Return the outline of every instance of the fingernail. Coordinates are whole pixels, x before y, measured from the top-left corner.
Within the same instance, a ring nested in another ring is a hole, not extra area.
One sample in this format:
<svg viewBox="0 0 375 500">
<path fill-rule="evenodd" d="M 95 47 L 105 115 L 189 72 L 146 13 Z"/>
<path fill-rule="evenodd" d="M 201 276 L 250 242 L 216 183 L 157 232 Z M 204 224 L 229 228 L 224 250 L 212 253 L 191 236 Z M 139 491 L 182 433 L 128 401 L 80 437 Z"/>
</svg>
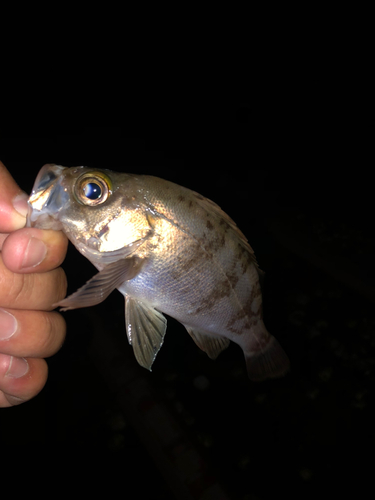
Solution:
<svg viewBox="0 0 375 500">
<path fill-rule="evenodd" d="M 4 340 L 8 339 L 16 332 L 17 328 L 17 321 L 15 317 L 11 314 L 3 309 L 0 309 L 0 340 Z"/>
<path fill-rule="evenodd" d="M 43 241 L 33 237 L 31 237 L 27 246 L 22 263 L 21 268 L 35 267 L 41 263 L 45 257 L 47 252 L 47 248 Z"/>
<path fill-rule="evenodd" d="M 10 360 L 9 366 L 5 376 L 12 378 L 19 378 L 23 376 L 28 372 L 29 368 L 29 366 L 27 360 L 23 358 L 20 358 L 12 356 Z"/>
<path fill-rule="evenodd" d="M 27 194 L 23 192 L 20 193 L 20 194 L 16 196 L 13 200 L 13 206 L 18 213 L 23 217 L 26 218 L 28 211 L 28 198 L 29 198 Z"/>
</svg>

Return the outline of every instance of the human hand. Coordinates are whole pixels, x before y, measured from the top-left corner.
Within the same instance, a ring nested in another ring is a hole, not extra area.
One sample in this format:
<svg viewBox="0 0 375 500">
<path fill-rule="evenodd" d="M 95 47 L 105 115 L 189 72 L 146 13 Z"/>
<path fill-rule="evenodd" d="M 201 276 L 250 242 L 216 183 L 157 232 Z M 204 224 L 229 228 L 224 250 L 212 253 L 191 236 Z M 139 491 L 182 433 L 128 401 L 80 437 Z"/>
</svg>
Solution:
<svg viewBox="0 0 375 500">
<path fill-rule="evenodd" d="M 27 208 L 27 197 L 19 188 L 4 165 L 0 161 L 0 408 L 20 404 L 36 396 L 46 383 L 48 371 L 47 364 L 43 358 L 50 356 L 58 351 L 62 345 L 65 337 L 65 321 L 59 313 L 52 310 L 52 305 L 66 296 L 66 277 L 64 272 L 59 266 L 65 258 L 67 247 L 67 239 L 61 231 L 45 230 L 33 228 L 25 228 Z"/>
</svg>

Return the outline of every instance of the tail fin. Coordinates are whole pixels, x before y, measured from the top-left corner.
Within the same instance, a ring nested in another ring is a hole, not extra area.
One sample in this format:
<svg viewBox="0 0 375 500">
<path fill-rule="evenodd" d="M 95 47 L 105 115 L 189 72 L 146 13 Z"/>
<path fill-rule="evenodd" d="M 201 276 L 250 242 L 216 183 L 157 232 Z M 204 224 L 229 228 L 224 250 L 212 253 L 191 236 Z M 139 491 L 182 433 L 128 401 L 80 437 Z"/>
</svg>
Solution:
<svg viewBox="0 0 375 500">
<path fill-rule="evenodd" d="M 261 381 L 272 378 L 276 378 L 284 376 L 290 370 L 290 362 L 288 357 L 276 339 L 271 334 L 269 341 L 264 348 L 258 351 L 254 351 L 250 353 L 245 353 L 248 375 L 250 380 L 255 381 Z"/>
</svg>

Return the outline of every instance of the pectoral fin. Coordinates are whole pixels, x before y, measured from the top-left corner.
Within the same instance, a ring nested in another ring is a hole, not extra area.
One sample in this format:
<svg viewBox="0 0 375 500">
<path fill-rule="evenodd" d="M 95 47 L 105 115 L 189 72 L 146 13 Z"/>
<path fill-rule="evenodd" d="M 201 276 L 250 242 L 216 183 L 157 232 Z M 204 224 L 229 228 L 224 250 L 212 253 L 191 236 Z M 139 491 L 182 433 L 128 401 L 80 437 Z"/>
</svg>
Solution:
<svg viewBox="0 0 375 500">
<path fill-rule="evenodd" d="M 133 346 L 135 357 L 140 365 L 150 370 L 155 358 L 163 343 L 164 337 L 166 332 L 167 322 L 166 318 L 159 312 L 153 308 L 139 301 L 128 296 L 125 296 L 125 315 L 126 327 L 129 343 Z"/>
<path fill-rule="evenodd" d="M 228 339 L 220 337 L 213 337 L 185 325 L 185 327 L 192 338 L 198 347 L 202 350 L 206 352 L 208 356 L 212 359 L 216 359 L 220 353 L 228 347 L 230 343 Z"/>
<path fill-rule="evenodd" d="M 112 291 L 120 286 L 125 281 L 132 279 L 139 273 L 145 261 L 135 256 L 129 258 L 121 259 L 108 265 L 87 282 L 84 286 L 68 297 L 57 303 L 53 306 L 60 306 L 62 311 L 92 306 L 100 303 L 105 300 Z"/>
</svg>

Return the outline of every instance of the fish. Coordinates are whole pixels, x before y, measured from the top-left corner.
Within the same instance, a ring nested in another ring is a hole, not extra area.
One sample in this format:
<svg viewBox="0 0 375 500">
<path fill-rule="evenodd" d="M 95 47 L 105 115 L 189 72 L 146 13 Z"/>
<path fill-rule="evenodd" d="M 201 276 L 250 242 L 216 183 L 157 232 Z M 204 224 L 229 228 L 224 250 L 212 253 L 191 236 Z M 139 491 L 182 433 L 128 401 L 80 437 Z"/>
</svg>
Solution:
<svg viewBox="0 0 375 500">
<path fill-rule="evenodd" d="M 80 253 L 97 268 L 98 273 L 74 293 L 56 304 L 62 311 L 95 305 L 104 301 L 113 290 L 118 289 L 125 299 L 125 318 L 126 334 L 139 364 L 150 371 L 154 361 L 164 341 L 167 327 L 166 315 L 174 318 L 184 326 L 196 345 L 213 360 L 233 342 L 240 346 L 244 354 L 249 380 L 258 381 L 284 376 L 290 369 L 289 359 L 277 340 L 264 326 L 260 280 L 262 274 L 250 244 L 233 220 L 214 202 L 194 191 L 158 177 L 118 172 L 81 166 L 75 167 L 48 164 L 43 166 L 36 178 L 29 200 L 27 226 L 45 229 L 62 230 Z"/>
</svg>

